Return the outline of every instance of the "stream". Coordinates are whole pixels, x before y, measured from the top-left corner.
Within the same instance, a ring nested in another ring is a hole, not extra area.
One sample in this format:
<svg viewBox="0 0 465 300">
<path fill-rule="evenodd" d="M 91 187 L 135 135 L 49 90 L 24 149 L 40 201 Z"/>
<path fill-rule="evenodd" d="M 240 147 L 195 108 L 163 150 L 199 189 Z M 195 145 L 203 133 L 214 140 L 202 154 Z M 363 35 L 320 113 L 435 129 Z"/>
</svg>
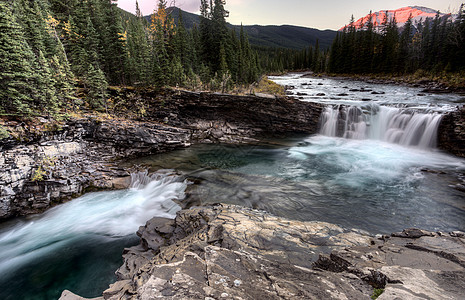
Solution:
<svg viewBox="0 0 465 300">
<path fill-rule="evenodd" d="M 451 94 L 425 94 L 419 88 L 382 84 L 370 84 L 348 80 L 306 77 L 299 73 L 269 78 L 287 87 L 289 92 L 301 100 L 326 104 L 322 115 L 319 134 L 308 136 L 290 136 L 285 139 L 270 139 L 247 145 L 195 145 L 189 148 L 127 161 L 126 166 L 140 165 L 153 172 L 168 168 L 177 172 L 163 171 L 150 176 L 145 173 L 133 174 L 131 188 L 127 190 L 92 193 L 53 208 L 43 214 L 14 220 L 0 224 L 0 299 L 57 299 L 63 290 L 67 289 L 84 297 L 98 297 L 115 279 L 114 272 L 122 263 L 121 253 L 124 248 L 139 243 L 135 233 L 139 227 L 154 216 L 174 218 L 176 212 L 183 207 L 220 202 L 242 205 L 266 210 L 278 216 L 305 221 L 327 221 L 348 228 L 357 228 L 373 234 L 389 233 L 411 227 L 435 231 L 465 230 L 465 193 L 455 188 L 465 177 L 465 160 L 443 153 L 435 148 L 437 131 L 442 115 L 465 102 L 463 96 Z"/>
</svg>

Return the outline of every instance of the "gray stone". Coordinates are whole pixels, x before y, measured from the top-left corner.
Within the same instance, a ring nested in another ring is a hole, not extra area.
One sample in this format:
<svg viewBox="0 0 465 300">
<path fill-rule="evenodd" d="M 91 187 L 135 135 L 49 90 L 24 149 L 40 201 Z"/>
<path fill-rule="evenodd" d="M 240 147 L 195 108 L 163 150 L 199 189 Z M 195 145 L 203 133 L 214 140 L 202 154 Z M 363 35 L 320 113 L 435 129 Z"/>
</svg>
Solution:
<svg viewBox="0 0 465 300">
<path fill-rule="evenodd" d="M 103 297 L 91 298 L 84 298 L 77 295 L 67 290 L 64 290 L 62 293 L 60 298 L 58 299 L 61 300 L 103 300 Z"/>
<path fill-rule="evenodd" d="M 125 255 L 124 276 L 103 293 L 105 299 L 264 299 L 369 299 L 375 288 L 384 289 L 384 293 L 377 299 L 461 299 L 465 282 L 465 268 L 463 262 L 465 248 L 463 239 L 455 234 L 437 234 L 415 229 L 407 229 L 402 233 L 376 239 L 354 230 L 347 230 L 332 224 L 321 222 L 301 222 L 282 219 L 261 211 L 230 205 L 221 204 L 208 207 L 200 207 L 180 211 L 174 221 L 154 218 L 138 231 L 139 236 L 152 241 L 127 250 Z M 315 260 L 313 253 L 319 254 L 319 258 Z"/>
</svg>

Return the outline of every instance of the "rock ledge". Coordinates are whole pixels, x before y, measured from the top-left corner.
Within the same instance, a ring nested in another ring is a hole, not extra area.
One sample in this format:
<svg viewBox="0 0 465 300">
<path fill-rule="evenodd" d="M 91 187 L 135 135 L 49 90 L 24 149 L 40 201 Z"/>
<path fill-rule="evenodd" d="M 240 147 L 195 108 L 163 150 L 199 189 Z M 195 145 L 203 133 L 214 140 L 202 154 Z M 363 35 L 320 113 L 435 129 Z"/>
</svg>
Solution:
<svg viewBox="0 0 465 300">
<path fill-rule="evenodd" d="M 276 217 L 265 212 L 237 206 L 219 204 L 207 207 L 198 207 L 180 211 L 175 220 L 155 218 L 139 229 L 138 234 L 141 238 L 141 245 L 124 250 L 124 263 L 117 272 L 118 281 L 103 293 L 104 299 L 150 299 L 162 297 L 166 299 L 369 299 L 375 288 L 385 290 L 379 299 L 461 299 L 463 295 L 462 288 L 465 284 L 465 236 L 463 232 L 435 233 L 412 228 L 389 236 L 371 237 L 365 233 L 355 230 L 346 230 L 336 225 L 322 222 L 299 222 Z"/>
</svg>

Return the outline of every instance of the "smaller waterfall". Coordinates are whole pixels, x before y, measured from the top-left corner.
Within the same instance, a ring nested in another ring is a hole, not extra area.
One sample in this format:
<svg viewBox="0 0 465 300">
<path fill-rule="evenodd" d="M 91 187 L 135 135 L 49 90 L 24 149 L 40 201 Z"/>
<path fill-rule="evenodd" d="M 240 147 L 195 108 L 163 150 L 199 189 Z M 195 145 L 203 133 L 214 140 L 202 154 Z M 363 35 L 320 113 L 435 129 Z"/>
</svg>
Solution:
<svg viewBox="0 0 465 300">
<path fill-rule="evenodd" d="M 322 114 L 320 122 L 320 133 L 327 136 L 340 137 L 351 139 L 369 139 L 380 140 L 406 146 L 414 146 L 422 148 L 431 148 L 436 146 L 437 131 L 443 115 L 436 113 L 423 113 L 416 111 L 409 111 L 401 108 L 372 105 L 365 110 L 359 107 L 353 106 L 328 106 Z"/>
<path fill-rule="evenodd" d="M 168 172 L 158 173 L 149 176 L 147 172 L 141 172 L 131 175 L 131 187 L 127 190 L 91 193 L 53 208 L 42 214 L 33 216 L 10 227 L 0 230 L 0 270 L 4 275 L 10 269 L 19 268 L 23 265 L 60 250 L 65 249 L 77 239 L 82 238 L 88 239 L 92 236 L 118 238 L 134 234 L 141 225 L 154 216 L 169 218 L 174 218 L 181 207 L 172 200 L 180 201 L 186 197 L 184 193 L 188 183 L 180 177 Z"/>
</svg>

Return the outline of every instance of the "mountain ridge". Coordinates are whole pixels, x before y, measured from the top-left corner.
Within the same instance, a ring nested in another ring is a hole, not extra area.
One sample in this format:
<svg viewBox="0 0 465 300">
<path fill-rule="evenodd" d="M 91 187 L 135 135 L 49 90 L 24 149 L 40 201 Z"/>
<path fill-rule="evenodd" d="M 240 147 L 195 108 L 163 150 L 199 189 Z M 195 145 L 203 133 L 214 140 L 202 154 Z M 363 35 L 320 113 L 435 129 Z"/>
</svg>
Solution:
<svg viewBox="0 0 465 300">
<path fill-rule="evenodd" d="M 317 39 L 319 42 L 320 48 L 325 49 L 330 47 L 336 35 L 337 31 L 333 30 L 323 30 L 301 26 L 289 25 L 242 25 L 249 38 L 251 45 L 267 47 L 295 49 L 299 50 L 311 46 L 315 46 Z M 198 26 L 200 22 L 199 15 L 185 11 L 177 7 L 171 7 L 167 9 L 172 16 L 175 22 L 177 23 L 179 19 L 179 12 L 183 13 L 182 14 L 184 26 L 188 29 Z M 234 25 L 229 23 L 226 25 L 239 33 L 241 25 Z M 150 22 L 151 15 L 148 15 L 144 17 Z"/>
<path fill-rule="evenodd" d="M 381 28 L 386 16 L 388 21 L 392 19 L 395 16 L 398 27 L 402 28 L 410 16 L 412 17 L 412 22 L 414 26 L 419 23 L 424 21 L 428 18 L 432 19 L 435 18 L 436 14 L 439 13 L 440 18 L 455 18 L 457 15 L 441 13 L 439 11 L 429 8 L 421 6 L 407 6 L 398 9 L 392 10 L 381 10 L 367 15 L 357 20 L 353 24 L 356 29 L 361 29 L 365 27 L 371 16 L 372 20 L 375 30 L 379 30 Z M 341 31 L 349 27 L 351 25 L 349 24 L 342 27 L 339 31 Z"/>
</svg>

